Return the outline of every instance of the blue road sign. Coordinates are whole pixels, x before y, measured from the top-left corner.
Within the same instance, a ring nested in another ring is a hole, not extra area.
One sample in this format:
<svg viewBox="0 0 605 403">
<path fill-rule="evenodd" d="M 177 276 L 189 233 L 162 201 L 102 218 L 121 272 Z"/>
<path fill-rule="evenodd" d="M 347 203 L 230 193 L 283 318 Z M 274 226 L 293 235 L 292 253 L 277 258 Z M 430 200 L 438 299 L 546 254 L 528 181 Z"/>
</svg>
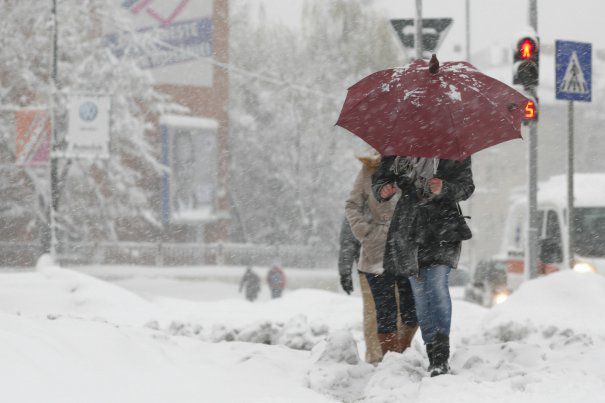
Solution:
<svg viewBox="0 0 605 403">
<path fill-rule="evenodd" d="M 592 44 L 586 43 L 556 40 L 556 98 L 562 100 L 591 102 L 592 90 Z"/>
</svg>

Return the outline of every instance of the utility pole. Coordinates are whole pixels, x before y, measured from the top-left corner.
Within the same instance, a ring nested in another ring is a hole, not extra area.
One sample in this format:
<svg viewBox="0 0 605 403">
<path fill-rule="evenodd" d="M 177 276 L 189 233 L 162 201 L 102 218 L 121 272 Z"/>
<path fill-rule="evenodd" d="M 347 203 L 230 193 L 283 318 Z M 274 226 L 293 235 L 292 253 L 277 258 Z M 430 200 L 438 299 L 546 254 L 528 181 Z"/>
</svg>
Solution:
<svg viewBox="0 0 605 403">
<path fill-rule="evenodd" d="M 52 52 L 51 63 L 50 86 L 50 104 L 51 134 L 50 157 L 50 193 L 51 199 L 49 205 L 49 239 L 45 240 L 43 245 L 44 253 L 50 253 L 52 260 L 56 260 L 57 246 L 56 221 L 56 217 L 58 205 L 58 162 L 57 149 L 56 108 L 56 98 L 58 75 L 58 36 L 57 13 L 57 0 L 52 0 L 52 6 L 51 10 L 52 20 Z"/>
<path fill-rule="evenodd" d="M 465 20 L 466 26 L 465 41 L 466 61 L 470 63 L 471 61 L 471 43 L 470 30 L 471 32 L 470 25 L 470 0 L 465 0 Z"/>
<path fill-rule="evenodd" d="M 526 280 L 537 277 L 538 273 L 538 238 L 539 230 L 538 226 L 537 189 L 538 172 L 537 167 L 538 152 L 537 141 L 537 120 L 529 121 L 528 158 L 528 227 L 526 243 L 526 249 L 524 267 L 525 265 L 524 275 Z M 528 12 L 529 24 L 533 29 L 537 35 L 538 30 L 537 11 L 537 0 L 529 0 L 529 7 Z M 530 94 L 537 100 L 537 89 L 533 85 L 529 90 Z"/>
<path fill-rule="evenodd" d="M 470 0 L 465 0 L 465 27 L 466 25 L 465 34 L 465 60 L 470 63 L 471 61 L 471 48 L 470 41 L 471 43 L 470 34 L 471 30 L 470 25 Z M 469 263 L 470 269 L 473 274 L 475 267 L 475 246 L 475 236 L 468 241 Z M 468 215 L 472 217 L 473 215 L 473 199 L 472 197 L 467 200 Z"/>
<path fill-rule="evenodd" d="M 569 268 L 573 269 L 575 262 L 575 228 L 574 193 L 574 101 L 570 100 L 568 103 L 568 159 L 567 188 L 568 232 L 568 260 Z"/>
<path fill-rule="evenodd" d="M 423 41 L 422 28 L 423 30 L 422 21 L 422 0 L 416 0 L 416 13 L 415 26 L 416 30 L 415 41 L 416 59 L 423 59 Z"/>
</svg>

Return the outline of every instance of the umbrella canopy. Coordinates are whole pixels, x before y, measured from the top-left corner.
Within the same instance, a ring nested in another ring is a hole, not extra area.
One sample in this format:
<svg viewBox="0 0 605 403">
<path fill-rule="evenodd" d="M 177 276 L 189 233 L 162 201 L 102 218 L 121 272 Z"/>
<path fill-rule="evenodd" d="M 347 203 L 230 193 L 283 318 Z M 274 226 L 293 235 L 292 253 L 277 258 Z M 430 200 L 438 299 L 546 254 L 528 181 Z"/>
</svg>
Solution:
<svg viewBox="0 0 605 403">
<path fill-rule="evenodd" d="M 466 62 L 447 62 L 440 67 L 434 55 L 430 62 L 417 60 L 404 67 L 384 70 L 372 74 L 350 87 L 339 118 L 336 124 L 352 132 L 384 155 L 394 155 L 461 160 L 480 150 L 505 141 L 521 137 L 521 126 L 524 115 L 524 108 L 528 99 L 511 87 L 478 71 L 475 67 Z"/>
</svg>

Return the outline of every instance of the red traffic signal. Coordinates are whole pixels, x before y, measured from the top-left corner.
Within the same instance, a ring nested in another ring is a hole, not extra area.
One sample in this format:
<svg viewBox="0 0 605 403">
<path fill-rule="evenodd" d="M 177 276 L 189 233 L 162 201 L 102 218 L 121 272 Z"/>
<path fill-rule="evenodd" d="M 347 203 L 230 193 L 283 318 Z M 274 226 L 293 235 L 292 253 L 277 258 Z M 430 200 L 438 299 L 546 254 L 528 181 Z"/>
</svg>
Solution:
<svg viewBox="0 0 605 403">
<path fill-rule="evenodd" d="M 535 50 L 535 43 L 531 40 L 528 37 L 521 42 L 519 51 L 521 55 L 519 55 L 521 59 L 530 59 L 533 57 Z"/>
<path fill-rule="evenodd" d="M 513 84 L 521 84 L 526 90 L 537 86 L 539 82 L 539 44 L 537 38 L 530 36 L 525 36 L 518 40 L 514 48 L 513 67 Z"/>
<path fill-rule="evenodd" d="M 535 121 L 537 120 L 538 112 L 536 102 L 532 100 L 528 100 L 525 104 L 524 109 L 524 121 L 528 122 L 531 121 Z"/>
</svg>

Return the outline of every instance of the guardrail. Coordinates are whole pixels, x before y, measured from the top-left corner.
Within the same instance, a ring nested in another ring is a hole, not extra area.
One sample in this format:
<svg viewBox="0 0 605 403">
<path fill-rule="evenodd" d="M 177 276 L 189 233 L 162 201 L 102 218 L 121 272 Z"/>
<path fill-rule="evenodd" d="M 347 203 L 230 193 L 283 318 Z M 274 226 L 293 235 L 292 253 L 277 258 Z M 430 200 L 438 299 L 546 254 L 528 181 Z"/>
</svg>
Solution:
<svg viewBox="0 0 605 403">
<path fill-rule="evenodd" d="M 59 259 L 64 265 L 87 264 L 126 264 L 166 266 L 215 264 L 236 265 L 270 265 L 275 262 L 285 266 L 307 268 L 336 266 L 337 252 L 333 250 L 297 245 L 266 245 L 223 243 L 200 244 L 196 243 L 108 242 L 78 242 L 76 243 L 61 243 L 58 253 Z M 0 242 L 0 261 L 2 266 L 32 266 L 41 252 L 39 243 L 16 243 Z"/>
</svg>

